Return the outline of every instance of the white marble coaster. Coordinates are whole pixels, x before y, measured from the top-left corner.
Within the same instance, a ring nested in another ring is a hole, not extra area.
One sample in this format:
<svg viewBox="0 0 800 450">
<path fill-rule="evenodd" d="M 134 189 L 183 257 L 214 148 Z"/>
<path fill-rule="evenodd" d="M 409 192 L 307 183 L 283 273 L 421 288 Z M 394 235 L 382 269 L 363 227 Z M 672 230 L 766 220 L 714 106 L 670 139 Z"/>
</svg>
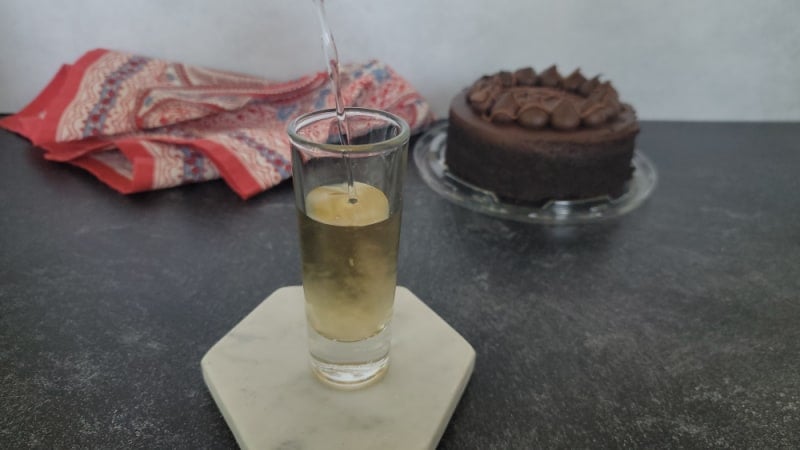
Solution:
<svg viewBox="0 0 800 450">
<path fill-rule="evenodd" d="M 475 351 L 458 333 L 406 288 L 398 287 L 392 326 L 393 335 L 389 369 L 382 381 L 361 390 L 345 391 L 326 386 L 313 377 L 308 360 L 302 287 L 294 286 L 277 290 L 256 308 L 206 353 L 201 362 L 205 382 L 240 446 L 246 449 L 422 449 L 435 448 L 474 368 Z"/>
</svg>

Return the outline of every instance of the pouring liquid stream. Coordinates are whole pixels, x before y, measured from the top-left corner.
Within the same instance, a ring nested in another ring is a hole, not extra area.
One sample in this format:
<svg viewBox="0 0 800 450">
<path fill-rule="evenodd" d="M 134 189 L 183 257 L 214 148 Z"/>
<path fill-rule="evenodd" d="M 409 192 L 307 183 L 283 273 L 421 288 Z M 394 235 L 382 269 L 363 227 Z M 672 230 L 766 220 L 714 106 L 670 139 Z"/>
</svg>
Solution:
<svg viewBox="0 0 800 450">
<path fill-rule="evenodd" d="M 326 60 L 326 65 L 332 84 L 334 94 L 336 111 L 336 120 L 340 144 L 346 146 L 350 145 L 350 135 L 346 118 L 346 113 L 342 97 L 341 81 L 339 67 L 339 62 L 338 53 L 332 33 L 328 25 L 325 13 L 324 4 L 324 0 L 312 0 L 317 8 L 317 14 L 321 27 L 322 33 L 321 37 L 323 50 Z M 347 172 L 347 189 L 350 203 L 355 204 L 358 200 L 353 176 L 352 163 L 347 153 L 342 153 Z"/>
</svg>

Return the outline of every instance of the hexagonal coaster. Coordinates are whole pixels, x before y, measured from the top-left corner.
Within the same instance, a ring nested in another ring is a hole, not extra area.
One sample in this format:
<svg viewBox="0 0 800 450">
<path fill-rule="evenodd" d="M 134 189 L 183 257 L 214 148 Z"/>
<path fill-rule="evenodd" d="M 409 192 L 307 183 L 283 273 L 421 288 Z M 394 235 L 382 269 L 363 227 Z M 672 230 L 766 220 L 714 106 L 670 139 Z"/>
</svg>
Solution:
<svg viewBox="0 0 800 450">
<path fill-rule="evenodd" d="M 303 290 L 299 285 L 276 290 L 208 351 L 201 362 L 205 382 L 240 446 L 246 449 L 305 449 L 328 448 L 353 449 L 422 449 L 436 446 L 473 371 L 476 351 L 457 332 L 406 288 L 397 287 L 392 328 L 393 334 L 389 369 L 384 378 L 375 384 L 356 391 L 339 390 L 320 383 L 311 372 L 307 350 Z"/>
</svg>

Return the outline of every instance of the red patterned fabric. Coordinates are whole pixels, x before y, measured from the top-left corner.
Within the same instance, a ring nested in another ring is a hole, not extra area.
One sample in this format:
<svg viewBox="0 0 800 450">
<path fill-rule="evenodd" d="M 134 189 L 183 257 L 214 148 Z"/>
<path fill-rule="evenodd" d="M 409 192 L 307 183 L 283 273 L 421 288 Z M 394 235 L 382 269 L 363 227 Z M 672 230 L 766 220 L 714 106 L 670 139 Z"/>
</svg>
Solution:
<svg viewBox="0 0 800 450">
<path fill-rule="evenodd" d="M 0 120 L 0 126 L 21 134 L 46 151 L 45 159 L 70 163 L 84 168 L 118 191 L 128 193 L 164 188 L 222 177 L 242 198 L 248 198 L 275 185 L 291 176 L 290 146 L 286 132 L 287 123 L 302 113 L 335 106 L 326 72 L 322 72 L 287 82 L 273 82 L 255 77 L 207 69 L 119 52 L 100 49 L 88 52 L 72 65 L 65 65 L 34 101 L 17 114 Z M 414 88 L 385 64 L 373 61 L 366 64 L 342 67 L 344 104 L 385 110 L 396 114 L 408 121 L 413 133 L 433 120 L 429 106 Z"/>
</svg>

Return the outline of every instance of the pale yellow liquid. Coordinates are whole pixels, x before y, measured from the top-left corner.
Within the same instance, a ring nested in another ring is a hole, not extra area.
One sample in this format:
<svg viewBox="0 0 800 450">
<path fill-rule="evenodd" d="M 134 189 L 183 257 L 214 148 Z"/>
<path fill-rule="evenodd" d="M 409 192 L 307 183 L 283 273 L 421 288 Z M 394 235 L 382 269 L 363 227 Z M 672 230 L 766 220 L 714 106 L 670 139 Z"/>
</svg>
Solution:
<svg viewBox="0 0 800 450">
<path fill-rule="evenodd" d="M 339 341 L 356 341 L 368 338 L 381 331 L 391 318 L 396 281 L 396 268 L 400 221 L 400 213 L 391 214 L 387 198 L 378 188 L 356 181 L 355 186 L 357 201 L 351 202 L 346 183 L 317 187 L 307 195 L 305 202 L 306 214 L 299 212 L 299 217 L 303 271 L 303 284 L 306 300 L 306 312 L 309 323 L 320 335 Z"/>
</svg>

